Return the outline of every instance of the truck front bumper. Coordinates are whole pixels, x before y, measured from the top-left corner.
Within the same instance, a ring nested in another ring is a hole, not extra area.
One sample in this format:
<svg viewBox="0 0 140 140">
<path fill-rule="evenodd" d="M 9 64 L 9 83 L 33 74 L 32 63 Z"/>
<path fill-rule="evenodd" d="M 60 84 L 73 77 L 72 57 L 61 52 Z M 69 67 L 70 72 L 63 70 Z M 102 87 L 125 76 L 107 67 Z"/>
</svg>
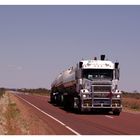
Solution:
<svg viewBox="0 0 140 140">
<path fill-rule="evenodd" d="M 113 99 L 105 98 L 107 99 L 103 98 L 105 99 L 93 99 L 95 100 L 91 99 L 84 99 L 82 102 L 82 108 L 89 109 L 87 108 L 92 109 L 92 108 L 95 109 L 100 109 L 98 108 L 106 109 L 104 108 L 109 109 L 118 109 L 122 110 L 122 106 L 121 101 L 120 99 Z"/>
</svg>

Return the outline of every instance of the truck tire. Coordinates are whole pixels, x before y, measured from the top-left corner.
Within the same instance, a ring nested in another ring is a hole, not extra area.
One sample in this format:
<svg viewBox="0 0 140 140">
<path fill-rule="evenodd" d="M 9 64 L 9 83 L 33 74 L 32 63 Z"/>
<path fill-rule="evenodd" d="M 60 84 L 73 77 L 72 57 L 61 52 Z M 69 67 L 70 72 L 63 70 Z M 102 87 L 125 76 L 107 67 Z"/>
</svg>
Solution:
<svg viewBox="0 0 140 140">
<path fill-rule="evenodd" d="M 81 101 L 79 97 L 78 111 L 78 114 L 82 114 L 84 111 L 84 110 L 81 105 Z"/>
<path fill-rule="evenodd" d="M 66 94 L 63 99 L 63 101 L 64 109 L 67 110 L 69 105 L 68 102 L 68 98 Z"/>
<path fill-rule="evenodd" d="M 119 116 L 120 114 L 120 110 L 116 109 L 118 110 L 114 110 L 113 113 L 113 115 Z"/>
</svg>

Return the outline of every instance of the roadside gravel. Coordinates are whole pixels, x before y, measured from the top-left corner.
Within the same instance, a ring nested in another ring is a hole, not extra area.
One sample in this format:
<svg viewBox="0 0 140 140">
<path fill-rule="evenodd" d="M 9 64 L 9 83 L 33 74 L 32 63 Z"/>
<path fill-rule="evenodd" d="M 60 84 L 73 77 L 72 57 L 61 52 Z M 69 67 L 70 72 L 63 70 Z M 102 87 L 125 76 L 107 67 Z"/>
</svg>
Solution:
<svg viewBox="0 0 140 140">
<path fill-rule="evenodd" d="M 39 116 L 35 114 L 30 106 L 20 100 L 10 92 L 6 92 L 4 96 L 0 99 L 0 135 L 53 135 L 55 134 L 51 128 L 45 123 L 42 120 Z"/>
</svg>

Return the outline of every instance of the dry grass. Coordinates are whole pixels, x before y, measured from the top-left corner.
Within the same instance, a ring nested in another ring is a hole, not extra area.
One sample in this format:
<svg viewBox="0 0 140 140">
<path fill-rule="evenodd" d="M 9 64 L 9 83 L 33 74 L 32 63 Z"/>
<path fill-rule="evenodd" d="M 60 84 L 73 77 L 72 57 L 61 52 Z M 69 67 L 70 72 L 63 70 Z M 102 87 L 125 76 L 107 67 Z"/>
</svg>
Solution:
<svg viewBox="0 0 140 140">
<path fill-rule="evenodd" d="M 136 111 L 140 111 L 140 99 L 133 98 L 129 97 L 123 97 L 123 102 L 122 100 L 123 106 L 124 108 L 129 110 Z"/>
<path fill-rule="evenodd" d="M 8 103 L 8 97 L 5 93 L 1 98 L 0 96 L 0 135 L 8 133 L 7 132 L 7 130 L 5 129 L 6 121 L 7 123 L 5 116 L 5 112 L 7 111 Z"/>
<path fill-rule="evenodd" d="M 18 128 L 17 121 L 19 119 L 20 113 L 19 109 L 17 108 L 15 103 L 13 103 L 9 102 L 7 109 L 7 111 L 5 113 L 6 123 L 5 127 L 7 131 L 7 135 L 20 134 L 21 132 L 20 128 Z"/>
<path fill-rule="evenodd" d="M 23 127 L 22 127 L 23 125 L 23 121 L 24 123 L 25 124 L 24 118 L 21 117 L 21 112 L 17 105 L 11 96 L 7 91 L 0 100 L 0 112 L 1 110 L 0 115 L 0 135 L 16 135 L 14 134 L 18 135 L 25 134 L 24 131 Z M 24 126 L 25 129 L 25 125 Z"/>
<path fill-rule="evenodd" d="M 6 95 L 8 98 L 8 102 L 6 110 L 4 114 L 3 113 L 6 122 L 5 123 L 4 127 L 6 131 L 6 133 L 4 134 L 8 135 L 21 134 L 21 130 L 19 124 L 18 126 L 18 121 L 20 117 L 20 111 L 17 106 L 15 102 L 11 101 L 9 93 L 6 93 Z"/>
<path fill-rule="evenodd" d="M 123 103 L 122 101 L 124 109 L 128 109 L 127 110 L 140 112 L 140 93 L 133 93 L 123 92 L 122 96 L 123 94 Z"/>
<path fill-rule="evenodd" d="M 127 97 L 135 99 L 140 99 L 140 93 L 133 93 L 123 92 L 123 97 L 129 98 Z"/>
<path fill-rule="evenodd" d="M 5 89 L 4 88 L 0 88 L 0 98 L 2 98 L 5 93 Z"/>
<path fill-rule="evenodd" d="M 49 122 L 44 123 L 44 122 L 34 111 L 30 106 L 20 100 L 15 96 L 10 93 L 6 92 L 2 98 L 0 98 L 0 135 L 50 135 L 55 134 L 52 128 L 49 127 Z"/>
</svg>

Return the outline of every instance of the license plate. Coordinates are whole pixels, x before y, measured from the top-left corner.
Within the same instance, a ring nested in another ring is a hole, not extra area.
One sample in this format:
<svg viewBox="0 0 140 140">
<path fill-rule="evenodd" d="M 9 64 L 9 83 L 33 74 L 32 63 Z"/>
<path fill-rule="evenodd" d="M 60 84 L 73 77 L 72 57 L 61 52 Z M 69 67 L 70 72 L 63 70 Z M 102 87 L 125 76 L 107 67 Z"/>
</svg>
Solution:
<svg viewBox="0 0 140 140">
<path fill-rule="evenodd" d="M 106 105 L 110 105 L 110 100 L 94 100 L 94 104 L 97 105 L 102 105 L 100 104 Z"/>
</svg>

